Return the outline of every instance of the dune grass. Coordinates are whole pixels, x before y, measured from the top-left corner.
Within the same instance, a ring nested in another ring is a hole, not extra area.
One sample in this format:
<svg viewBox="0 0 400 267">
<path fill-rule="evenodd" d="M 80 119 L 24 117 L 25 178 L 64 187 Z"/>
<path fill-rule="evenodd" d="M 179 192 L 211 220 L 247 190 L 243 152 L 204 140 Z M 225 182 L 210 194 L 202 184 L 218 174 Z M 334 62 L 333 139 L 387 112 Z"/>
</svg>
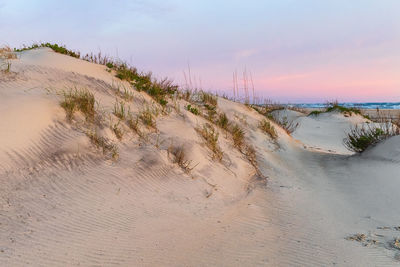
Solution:
<svg viewBox="0 0 400 267">
<path fill-rule="evenodd" d="M 117 101 L 114 105 L 114 107 L 113 114 L 121 120 L 125 120 L 126 119 L 129 112 L 129 107 L 128 110 L 126 109 L 125 104 L 123 101 L 119 102 Z"/>
<path fill-rule="evenodd" d="M 75 89 L 68 90 L 68 92 L 64 92 L 64 98 L 59 105 L 64 108 L 68 120 L 71 121 L 75 112 L 79 111 L 83 113 L 87 121 L 94 121 L 95 115 L 96 114 L 95 107 L 95 97 L 91 92 L 86 89 Z"/>
<path fill-rule="evenodd" d="M 198 127 L 196 129 L 197 133 L 198 132 L 205 142 L 206 146 L 213 152 L 212 159 L 217 159 L 215 160 L 221 161 L 223 156 L 223 153 L 218 143 L 219 134 L 218 133 L 212 125 L 208 123 L 205 123 L 202 128 Z"/>
<path fill-rule="evenodd" d="M 172 154 L 174 157 L 174 158 L 173 162 L 177 164 L 185 173 L 189 174 L 197 165 L 193 166 L 192 167 L 192 162 L 191 160 L 187 160 L 187 158 L 184 147 L 182 146 L 178 146 L 176 147 L 171 144 L 168 148 L 167 153 L 168 151 L 168 155 Z"/>
<path fill-rule="evenodd" d="M 378 124 L 367 124 L 362 126 L 358 126 L 352 127 L 346 136 L 343 142 L 346 148 L 353 152 L 360 153 L 364 151 L 368 148 L 392 136 L 400 135 L 400 128 L 394 124 L 390 122 Z"/>
<path fill-rule="evenodd" d="M 88 130 L 87 135 L 93 144 L 98 148 L 102 149 L 104 155 L 110 155 L 114 160 L 118 159 L 119 155 L 117 146 L 104 137 L 99 135 L 96 131 L 89 131 Z"/>
<path fill-rule="evenodd" d="M 219 113 L 218 116 L 218 120 L 217 118 L 216 124 L 220 127 L 225 130 L 227 130 L 229 126 L 229 120 L 226 114 L 224 113 Z"/>
<path fill-rule="evenodd" d="M 243 129 L 237 124 L 233 124 L 230 128 L 229 130 L 232 136 L 232 138 L 234 146 L 235 147 L 239 149 L 239 151 L 242 151 L 243 146 L 245 142 L 244 141 L 245 133 Z"/>
<path fill-rule="evenodd" d="M 258 127 L 265 133 L 267 133 L 272 139 L 276 139 L 278 136 L 276 131 L 274 127 L 270 122 L 265 119 L 262 119 L 259 123 Z"/>
<path fill-rule="evenodd" d="M 145 125 L 149 127 L 157 129 L 156 128 L 156 122 L 153 113 L 150 109 L 151 108 L 147 108 L 143 110 L 139 113 L 139 118 L 142 122 Z"/>
<path fill-rule="evenodd" d="M 48 43 L 35 43 L 30 46 L 23 46 L 23 47 L 19 49 L 15 48 L 14 51 L 16 52 L 20 52 L 28 50 L 30 50 L 42 47 L 46 47 L 50 48 L 55 52 L 73 57 L 78 58 L 80 58 L 80 53 L 67 49 L 65 46 L 56 44 L 52 44 L 47 42 Z"/>
</svg>

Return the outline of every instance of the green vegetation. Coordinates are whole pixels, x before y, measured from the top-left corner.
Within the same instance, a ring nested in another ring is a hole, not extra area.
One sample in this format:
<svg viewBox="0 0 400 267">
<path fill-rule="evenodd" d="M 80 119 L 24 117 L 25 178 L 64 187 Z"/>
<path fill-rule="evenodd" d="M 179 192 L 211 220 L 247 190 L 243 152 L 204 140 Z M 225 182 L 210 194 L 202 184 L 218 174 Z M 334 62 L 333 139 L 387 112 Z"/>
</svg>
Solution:
<svg viewBox="0 0 400 267">
<path fill-rule="evenodd" d="M 258 127 L 265 133 L 269 134 L 272 139 L 276 139 L 278 136 L 274 127 L 270 122 L 265 119 L 264 118 L 261 122 L 260 120 Z"/>
<path fill-rule="evenodd" d="M 30 46 L 24 46 L 23 48 L 17 49 L 15 47 L 14 51 L 17 52 L 21 52 L 26 50 L 30 50 L 42 47 L 46 47 L 50 48 L 55 52 L 77 58 L 80 58 L 80 53 L 69 50 L 64 46 L 60 46 L 57 44 L 45 43 L 42 43 L 38 44 L 34 44 Z"/>
<path fill-rule="evenodd" d="M 392 136 L 399 135 L 400 131 L 398 127 L 390 122 L 387 122 L 383 124 L 368 124 L 361 127 L 357 126 L 353 127 L 347 135 L 343 142 L 346 148 L 353 152 L 360 153 L 364 151 L 369 147 L 379 142 Z"/>
<path fill-rule="evenodd" d="M 81 90 L 76 89 L 72 90 L 72 89 L 68 92 L 64 92 L 64 100 L 60 104 L 64 109 L 66 111 L 66 115 L 68 120 L 72 120 L 74 112 L 79 111 L 84 114 L 87 121 L 93 121 L 96 113 L 95 108 L 95 98 L 92 93 L 85 89 L 79 89 Z"/>
<path fill-rule="evenodd" d="M 225 130 L 227 130 L 229 126 L 229 121 L 225 113 L 220 113 L 218 116 L 218 118 L 216 122 L 216 124 L 220 127 Z"/>
<path fill-rule="evenodd" d="M 323 114 L 323 111 L 315 110 L 313 111 L 312 111 L 307 115 L 310 116 L 317 116 L 321 114 L 322 112 Z"/>
<path fill-rule="evenodd" d="M 199 112 L 197 108 L 196 107 L 192 107 L 191 104 L 188 104 L 186 108 L 186 109 L 195 115 L 199 115 Z"/>
<path fill-rule="evenodd" d="M 113 114 L 121 120 L 124 120 L 129 112 L 129 111 L 126 110 L 124 102 L 119 102 L 117 101 L 114 105 L 114 107 Z"/>
</svg>

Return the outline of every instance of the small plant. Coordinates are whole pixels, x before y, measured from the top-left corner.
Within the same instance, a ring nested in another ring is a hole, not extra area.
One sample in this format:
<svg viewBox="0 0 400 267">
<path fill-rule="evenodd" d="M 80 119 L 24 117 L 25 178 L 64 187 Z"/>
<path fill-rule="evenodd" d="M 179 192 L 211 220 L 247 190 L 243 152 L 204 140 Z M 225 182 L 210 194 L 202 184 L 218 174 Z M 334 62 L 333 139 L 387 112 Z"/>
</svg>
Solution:
<svg viewBox="0 0 400 267">
<path fill-rule="evenodd" d="M 97 148 L 101 148 L 103 152 L 103 154 L 107 155 L 108 153 L 114 160 L 118 159 L 119 155 L 117 146 L 111 142 L 106 138 L 101 136 L 95 131 L 91 131 L 87 133 L 87 135 L 91 141 Z"/>
<path fill-rule="evenodd" d="M 129 112 L 129 110 L 127 114 L 127 112 L 124 102 L 119 102 L 117 101 L 114 105 L 114 107 L 113 114 L 121 120 L 125 120 L 126 117 Z"/>
<path fill-rule="evenodd" d="M 80 111 L 84 114 L 87 121 L 93 121 L 96 113 L 95 108 L 95 98 L 92 93 L 85 89 L 80 90 L 76 89 L 68 92 L 64 92 L 64 100 L 60 104 L 64 109 L 66 111 L 67 119 L 71 120 L 75 111 Z"/>
<path fill-rule="evenodd" d="M 353 127 L 347 135 L 343 142 L 346 148 L 353 152 L 360 153 L 364 151 L 369 147 L 379 142 L 392 136 L 399 135 L 400 131 L 398 127 L 390 122 L 385 122 L 387 123 L 377 125 L 373 125 L 369 124 L 361 126 L 357 126 Z"/>
<path fill-rule="evenodd" d="M 146 109 L 140 112 L 139 117 L 143 124 L 149 127 L 156 128 L 156 124 L 155 120 L 153 116 L 153 114 L 149 108 Z"/>
<path fill-rule="evenodd" d="M 210 122 L 214 122 L 216 114 L 217 114 L 216 107 L 217 106 L 208 105 L 210 104 L 206 104 L 204 105 L 207 111 L 207 115 L 206 120 L 207 118 Z"/>
<path fill-rule="evenodd" d="M 238 124 L 235 124 L 231 127 L 230 131 L 232 135 L 233 142 L 235 147 L 239 149 L 241 151 L 244 144 L 244 139 L 245 135 L 244 131 Z"/>
<path fill-rule="evenodd" d="M 119 126 L 120 122 L 117 123 L 113 125 L 112 126 L 111 128 L 115 135 L 119 140 L 121 140 L 123 136 L 123 132 L 121 128 Z"/>
<path fill-rule="evenodd" d="M 220 161 L 222 160 L 223 154 L 223 153 L 221 149 L 218 144 L 218 140 L 219 134 L 211 124 L 205 123 L 202 128 L 196 128 L 196 131 L 202 136 L 205 141 L 206 146 L 213 152 L 212 159 L 216 159 Z"/>
<path fill-rule="evenodd" d="M 229 126 L 229 121 L 225 113 L 220 113 L 218 117 L 217 122 L 216 122 L 218 126 L 225 130 L 227 130 Z"/>
<path fill-rule="evenodd" d="M 115 68 L 114 67 L 114 64 L 112 62 L 108 62 L 107 64 L 106 62 L 106 66 L 111 69 Z"/>
<path fill-rule="evenodd" d="M 188 104 L 186 108 L 186 109 L 195 115 L 199 115 L 199 112 L 197 108 L 196 107 L 192 107 L 191 104 Z"/>
<path fill-rule="evenodd" d="M 171 143 L 171 145 L 168 149 L 168 154 L 172 154 L 174 157 L 174 163 L 178 164 L 178 166 L 180 166 L 185 173 L 189 174 L 197 165 L 193 166 L 192 167 L 192 162 L 191 160 L 187 160 L 186 157 L 184 147 L 182 146 L 174 147 Z"/>
<path fill-rule="evenodd" d="M 131 129 L 140 136 L 142 135 L 142 133 L 140 129 L 139 120 L 139 118 L 137 117 L 134 119 L 132 115 L 133 114 L 129 114 L 127 121 L 127 124 L 130 129 Z"/>
<path fill-rule="evenodd" d="M 263 132 L 269 134 L 272 139 L 276 139 L 278 137 L 277 134 L 277 133 L 274 127 L 270 122 L 265 119 L 261 120 L 263 121 L 260 121 L 258 126 Z"/>
</svg>

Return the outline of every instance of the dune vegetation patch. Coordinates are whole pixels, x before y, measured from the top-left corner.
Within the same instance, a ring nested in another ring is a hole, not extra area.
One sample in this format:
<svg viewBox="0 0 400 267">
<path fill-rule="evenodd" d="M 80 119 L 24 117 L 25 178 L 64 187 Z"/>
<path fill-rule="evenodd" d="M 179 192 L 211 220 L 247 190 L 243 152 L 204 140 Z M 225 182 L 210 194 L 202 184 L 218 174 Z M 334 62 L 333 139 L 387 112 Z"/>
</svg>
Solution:
<svg viewBox="0 0 400 267">
<path fill-rule="evenodd" d="M 86 89 L 75 89 L 77 88 L 64 92 L 64 98 L 60 104 L 62 108 L 64 108 L 68 120 L 71 121 L 75 112 L 79 111 L 83 113 L 87 121 L 93 121 L 95 117 L 96 112 L 95 107 L 95 98 L 93 94 Z"/>
<path fill-rule="evenodd" d="M 266 119 L 262 119 L 259 123 L 258 127 L 265 133 L 269 135 L 272 139 L 276 139 L 278 136 L 274 126 L 268 121 Z"/>
<path fill-rule="evenodd" d="M 197 127 L 196 130 L 198 132 L 205 142 L 206 146 L 212 151 L 212 159 L 216 159 L 220 161 L 222 160 L 223 154 L 223 153 L 218 143 L 219 134 L 211 124 L 207 123 L 202 126 L 204 127 Z"/>
<path fill-rule="evenodd" d="M 337 101 L 330 101 L 332 102 L 327 102 L 324 109 L 322 110 L 316 110 L 312 111 L 307 115 L 310 116 L 319 116 L 320 114 L 332 112 L 337 112 L 342 113 L 345 117 L 349 117 L 353 115 L 359 115 L 364 117 L 369 120 L 369 117 L 363 114 L 361 110 L 362 109 L 360 109 L 356 107 L 346 107 L 342 105 Z"/>
<path fill-rule="evenodd" d="M 351 128 L 347 134 L 343 142 L 346 148 L 353 152 L 360 153 L 364 151 L 368 148 L 392 136 L 400 135 L 400 128 L 394 124 L 390 122 L 378 124 L 368 124 L 360 126 L 357 125 Z"/>
<path fill-rule="evenodd" d="M 183 146 L 175 146 L 172 144 L 167 148 L 168 155 L 173 155 L 173 162 L 177 164 L 185 173 L 189 174 L 197 165 L 192 165 L 192 160 L 188 160 Z"/>
</svg>

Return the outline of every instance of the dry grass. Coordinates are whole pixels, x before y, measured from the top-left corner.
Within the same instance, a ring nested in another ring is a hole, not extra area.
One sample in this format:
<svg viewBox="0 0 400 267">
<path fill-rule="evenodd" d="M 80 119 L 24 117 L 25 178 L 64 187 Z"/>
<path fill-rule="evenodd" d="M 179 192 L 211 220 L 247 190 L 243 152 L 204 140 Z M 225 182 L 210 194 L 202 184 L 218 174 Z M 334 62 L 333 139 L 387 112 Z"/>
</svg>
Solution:
<svg viewBox="0 0 400 267">
<path fill-rule="evenodd" d="M 137 117 L 134 119 L 132 115 L 133 114 L 129 114 L 127 119 L 127 123 L 128 127 L 140 136 L 142 135 L 142 132 L 140 128 L 139 122 L 139 118 Z"/>
<path fill-rule="evenodd" d="M 119 140 L 121 140 L 123 136 L 123 132 L 121 128 L 120 127 L 120 122 L 119 122 L 115 124 L 113 124 L 111 128 L 115 135 Z"/>
<path fill-rule="evenodd" d="M 289 135 L 295 131 L 299 125 L 299 123 L 296 123 L 292 120 L 288 119 L 288 117 L 287 116 L 279 117 L 279 115 L 278 114 L 272 115 L 274 114 L 269 114 L 267 117 L 271 120 L 272 120 L 286 131 Z"/>
<path fill-rule="evenodd" d="M 276 139 L 278 136 L 276 131 L 274 127 L 270 122 L 265 119 L 264 119 L 260 121 L 258 126 L 263 132 L 268 134 L 272 139 Z"/>
<path fill-rule="evenodd" d="M 64 109 L 66 111 L 66 115 L 68 120 L 72 120 L 75 111 L 79 111 L 83 113 L 87 121 L 94 121 L 96 113 L 95 108 L 95 98 L 92 93 L 85 89 L 72 89 L 69 91 L 64 93 L 64 100 L 60 104 Z"/>
<path fill-rule="evenodd" d="M 7 46 L 3 46 L 5 47 L 0 47 L 0 59 L 16 59 L 17 57 L 17 55 L 13 52 L 11 48 Z"/>
<path fill-rule="evenodd" d="M 156 122 L 152 111 L 148 108 L 146 108 L 146 109 L 140 112 L 139 117 L 143 124 L 149 127 L 156 128 Z"/>
<path fill-rule="evenodd" d="M 119 155 L 117 146 L 111 142 L 106 138 L 101 136 L 95 131 L 90 131 L 86 133 L 88 134 L 87 135 L 93 144 L 98 148 L 102 149 L 103 154 L 106 155 L 110 155 L 114 160 L 118 159 Z"/>
<path fill-rule="evenodd" d="M 168 155 L 172 154 L 174 157 L 174 163 L 178 164 L 184 172 L 189 174 L 197 165 L 193 166 L 192 167 L 192 162 L 191 160 L 187 160 L 186 157 L 185 150 L 183 146 L 180 146 L 176 147 L 171 144 L 168 149 Z"/>
<path fill-rule="evenodd" d="M 244 143 L 245 132 L 244 131 L 238 124 L 233 124 L 230 129 L 229 129 L 232 136 L 232 139 L 235 147 L 242 151 L 242 150 Z"/>
<path fill-rule="evenodd" d="M 218 143 L 218 139 L 219 135 L 218 133 L 212 125 L 208 123 L 205 123 L 202 128 L 197 127 L 196 130 L 202 137 L 204 140 L 207 147 L 213 152 L 212 159 L 216 159 L 220 161 L 222 160 L 223 154 L 223 153 Z"/>
</svg>

